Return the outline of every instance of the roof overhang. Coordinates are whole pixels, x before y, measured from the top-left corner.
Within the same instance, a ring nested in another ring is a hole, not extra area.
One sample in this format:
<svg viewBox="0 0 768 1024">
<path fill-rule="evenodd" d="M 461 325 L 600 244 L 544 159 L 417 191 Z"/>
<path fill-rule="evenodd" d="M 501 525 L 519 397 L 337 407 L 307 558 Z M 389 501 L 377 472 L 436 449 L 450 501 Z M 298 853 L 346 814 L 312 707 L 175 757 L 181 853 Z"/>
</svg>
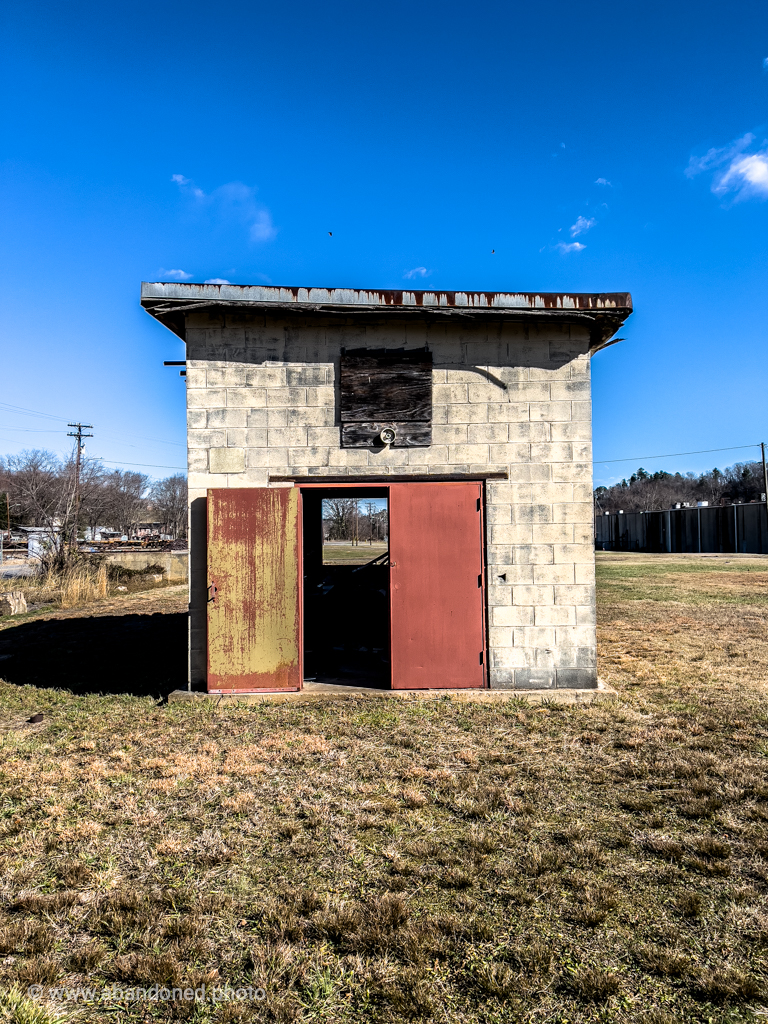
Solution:
<svg viewBox="0 0 768 1024">
<path fill-rule="evenodd" d="M 414 319 L 434 321 L 545 321 L 584 326 L 590 332 L 590 350 L 595 351 L 607 344 L 633 310 L 630 293 L 526 293 L 439 291 L 406 291 L 303 287 L 251 286 L 222 284 L 142 283 L 141 287 L 141 303 L 144 309 L 175 334 L 185 340 L 187 314 L 204 310 L 285 317 L 315 317 L 363 320 L 378 319 Z"/>
</svg>

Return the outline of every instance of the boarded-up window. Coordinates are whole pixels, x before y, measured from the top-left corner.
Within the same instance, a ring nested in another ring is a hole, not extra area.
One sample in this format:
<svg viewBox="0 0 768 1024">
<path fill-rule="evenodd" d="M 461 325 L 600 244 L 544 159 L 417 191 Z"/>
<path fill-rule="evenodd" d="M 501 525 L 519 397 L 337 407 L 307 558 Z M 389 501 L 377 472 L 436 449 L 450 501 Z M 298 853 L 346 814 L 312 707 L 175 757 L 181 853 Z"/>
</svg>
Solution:
<svg viewBox="0 0 768 1024">
<path fill-rule="evenodd" d="M 427 446 L 431 444 L 432 396 L 432 354 L 425 349 L 415 350 L 350 350 L 341 356 L 341 415 L 343 447 L 363 447 L 378 446 L 389 441 L 393 447 Z"/>
</svg>

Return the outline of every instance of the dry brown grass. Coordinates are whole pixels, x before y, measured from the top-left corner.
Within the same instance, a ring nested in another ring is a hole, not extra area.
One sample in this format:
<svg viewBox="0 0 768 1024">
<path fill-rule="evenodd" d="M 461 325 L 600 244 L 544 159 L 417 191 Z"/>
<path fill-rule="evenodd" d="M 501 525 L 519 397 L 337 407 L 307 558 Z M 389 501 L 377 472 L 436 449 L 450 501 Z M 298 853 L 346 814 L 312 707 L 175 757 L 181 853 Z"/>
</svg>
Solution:
<svg viewBox="0 0 768 1024">
<path fill-rule="evenodd" d="M 41 571 L 29 576 L 10 577 L 0 579 L 0 593 L 15 590 L 23 591 L 32 614 L 57 608 L 76 609 L 102 604 L 110 598 L 174 586 L 179 583 L 154 578 L 160 573 L 121 573 L 120 567 L 110 566 L 104 561 L 82 558 L 63 571 Z M 19 621 L 19 616 L 0 618 L 2 624 Z"/>
<path fill-rule="evenodd" d="M 96 600 L 105 599 L 109 593 L 109 583 L 106 563 L 94 566 L 80 564 L 61 577 L 61 586 L 60 603 L 63 608 L 69 608 L 76 607 L 91 603 Z"/>
<path fill-rule="evenodd" d="M 0 767 L 0 983 L 195 984 L 220 981 L 265 988 L 264 1003 L 199 1007 L 182 1004 L 85 1009 L 84 1015 L 127 1020 L 395 1022 L 411 1018 L 449 1022 L 748 1021 L 764 1003 L 768 978 L 768 715 L 765 699 L 768 640 L 747 572 L 723 587 L 723 600 L 699 600 L 703 589 L 678 587 L 675 602 L 658 599 L 669 578 L 654 569 L 631 579 L 631 596 L 615 597 L 625 584 L 601 579 L 601 674 L 621 692 L 619 701 L 578 707 L 388 702 L 364 698 L 324 705 L 161 707 L 143 699 L 88 697 L 1 685 L 3 757 Z M 40 726 L 24 724 L 34 710 L 46 714 Z M 694 573 L 671 562 L 669 573 Z"/>
<path fill-rule="evenodd" d="M 55 594 L 46 602 L 27 595 L 33 610 L 23 615 L 0 617 L 0 631 L 12 629 L 23 622 L 52 620 L 79 619 L 85 615 L 92 617 L 110 616 L 135 613 L 144 614 L 186 612 L 188 607 L 188 584 L 174 581 L 148 585 L 139 580 L 125 594 L 113 592 L 103 599 L 98 599 L 89 604 L 63 608 Z"/>
</svg>

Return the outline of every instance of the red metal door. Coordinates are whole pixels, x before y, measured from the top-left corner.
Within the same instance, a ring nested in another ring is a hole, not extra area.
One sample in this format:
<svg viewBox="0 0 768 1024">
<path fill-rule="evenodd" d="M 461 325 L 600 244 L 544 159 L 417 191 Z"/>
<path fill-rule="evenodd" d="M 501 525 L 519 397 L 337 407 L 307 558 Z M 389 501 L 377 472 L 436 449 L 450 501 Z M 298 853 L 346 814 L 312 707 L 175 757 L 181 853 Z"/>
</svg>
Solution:
<svg viewBox="0 0 768 1024">
<path fill-rule="evenodd" d="M 299 492 L 297 488 L 209 489 L 208 495 L 208 692 L 301 690 L 300 653 L 300 595 Z"/>
<path fill-rule="evenodd" d="M 485 683 L 484 574 L 483 569 L 482 484 L 478 482 L 420 483 L 390 484 L 390 568 L 392 689 L 483 687 Z"/>
</svg>

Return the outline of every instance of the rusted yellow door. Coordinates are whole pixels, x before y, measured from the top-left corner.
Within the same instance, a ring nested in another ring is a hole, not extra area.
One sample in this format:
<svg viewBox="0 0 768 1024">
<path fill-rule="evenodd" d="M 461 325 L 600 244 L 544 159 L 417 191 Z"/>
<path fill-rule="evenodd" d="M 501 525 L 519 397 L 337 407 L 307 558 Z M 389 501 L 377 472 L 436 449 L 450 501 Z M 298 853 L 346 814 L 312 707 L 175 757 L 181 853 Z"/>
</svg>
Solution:
<svg viewBox="0 0 768 1024">
<path fill-rule="evenodd" d="M 301 689 L 300 628 L 300 597 L 299 492 L 297 488 L 209 489 L 208 495 L 208 692 L 296 690 Z"/>
</svg>

